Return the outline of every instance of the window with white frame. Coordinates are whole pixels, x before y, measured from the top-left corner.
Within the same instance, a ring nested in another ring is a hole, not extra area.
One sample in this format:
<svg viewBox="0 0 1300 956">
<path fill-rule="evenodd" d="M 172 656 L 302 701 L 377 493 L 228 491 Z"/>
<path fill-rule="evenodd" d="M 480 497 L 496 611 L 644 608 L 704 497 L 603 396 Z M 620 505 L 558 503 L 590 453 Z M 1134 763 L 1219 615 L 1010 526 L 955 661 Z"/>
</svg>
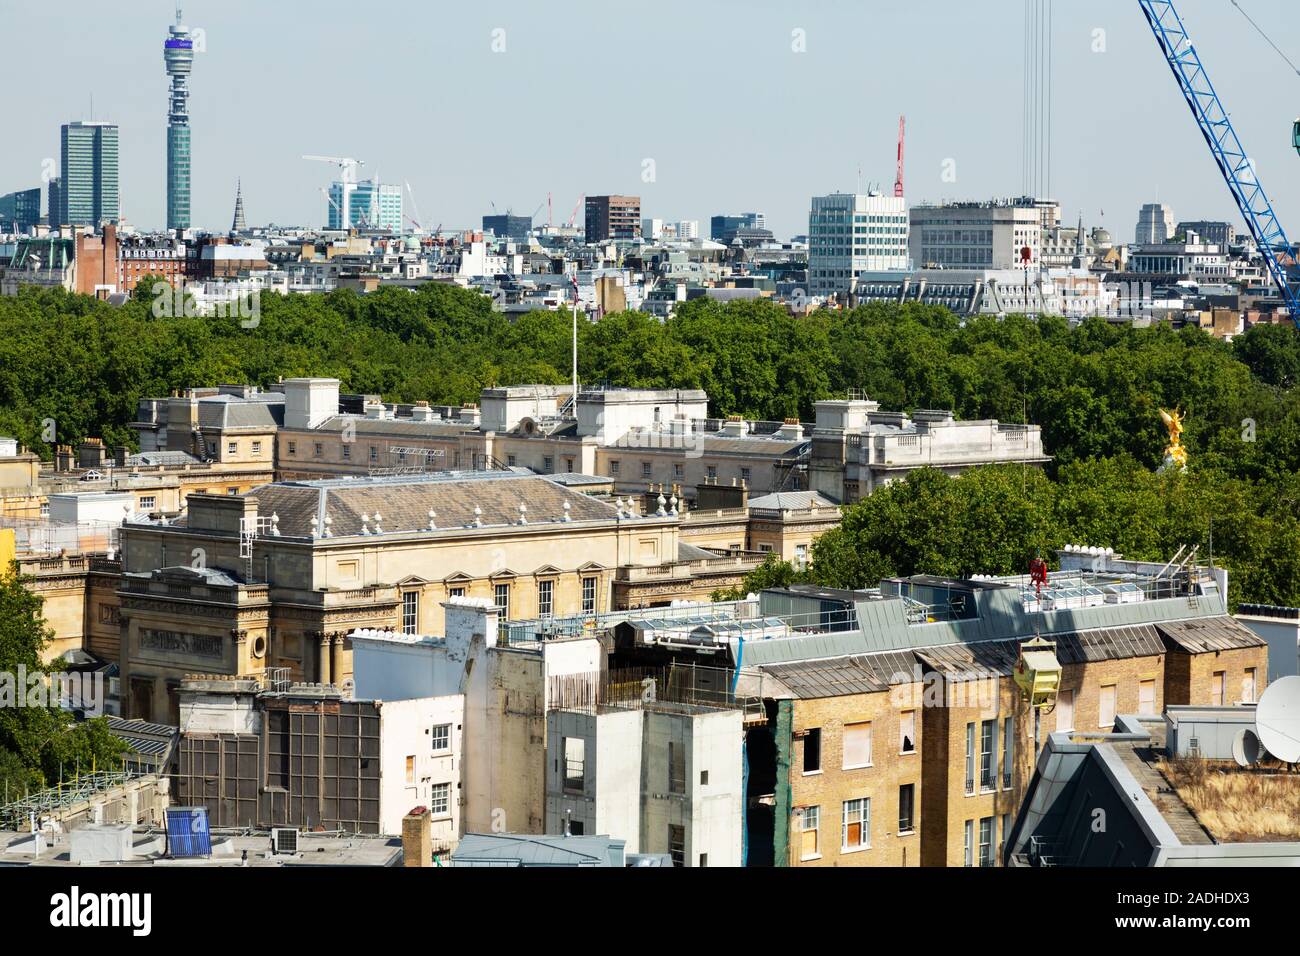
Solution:
<svg viewBox="0 0 1300 956">
<path fill-rule="evenodd" d="M 582 611 L 585 613 L 594 613 L 597 609 L 597 577 L 588 577 L 582 578 Z"/>
<path fill-rule="evenodd" d="M 851 724 L 845 724 L 843 732 L 843 753 L 842 770 L 870 767 L 872 763 L 872 725 L 870 721 Z"/>
<path fill-rule="evenodd" d="M 538 582 L 538 613 L 539 617 L 546 618 L 552 616 L 554 608 L 553 605 L 553 598 L 554 582 L 551 580 L 542 580 Z"/>
<path fill-rule="evenodd" d="M 430 811 L 433 816 L 446 815 L 450 813 L 450 799 L 451 783 L 444 782 L 433 784 L 430 790 Z"/>
<path fill-rule="evenodd" d="M 992 850 L 994 817 L 980 818 L 979 827 L 979 867 L 989 867 L 993 866 Z"/>
<path fill-rule="evenodd" d="M 974 819 L 967 819 L 964 825 L 963 867 L 972 867 L 974 859 Z"/>
<path fill-rule="evenodd" d="M 975 790 L 975 764 L 976 726 L 974 722 L 968 722 L 966 730 L 966 755 L 965 778 L 965 793 L 972 794 Z"/>
<path fill-rule="evenodd" d="M 996 772 L 994 760 L 995 737 L 997 720 L 982 720 L 980 736 L 980 789 L 985 790 L 993 789 Z"/>
<path fill-rule="evenodd" d="M 1002 785 L 1004 789 L 1011 789 L 1012 781 L 1015 745 L 1014 730 L 1014 718 L 1008 717 L 1003 720 L 1002 761 Z"/>
<path fill-rule="evenodd" d="M 499 616 L 503 619 L 509 619 L 510 603 L 510 585 L 507 583 L 499 583 L 494 586 L 494 604 Z"/>
<path fill-rule="evenodd" d="M 414 635 L 418 633 L 418 609 L 419 593 L 414 591 L 402 592 L 402 633 Z"/>
<path fill-rule="evenodd" d="M 815 806 L 801 808 L 797 812 L 798 820 L 800 855 L 801 860 L 813 859 L 819 856 L 819 828 L 820 808 Z"/>
<path fill-rule="evenodd" d="M 1154 715 L 1156 711 L 1156 688 L 1154 678 L 1139 681 L 1139 715 Z"/>
<path fill-rule="evenodd" d="M 846 851 L 868 848 L 870 844 L 870 798 L 860 798 L 842 802 L 842 849 Z"/>
<path fill-rule="evenodd" d="M 916 752 L 916 711 L 905 711 L 900 714 L 899 733 L 899 754 L 910 754 Z"/>
<path fill-rule="evenodd" d="M 451 724 L 439 724 L 432 726 L 430 734 L 431 742 L 431 750 L 436 753 L 441 753 L 450 750 L 450 740 Z"/>
<path fill-rule="evenodd" d="M 139 500 L 139 507 L 141 511 L 152 511 L 156 506 L 156 496 L 142 496 Z"/>
</svg>

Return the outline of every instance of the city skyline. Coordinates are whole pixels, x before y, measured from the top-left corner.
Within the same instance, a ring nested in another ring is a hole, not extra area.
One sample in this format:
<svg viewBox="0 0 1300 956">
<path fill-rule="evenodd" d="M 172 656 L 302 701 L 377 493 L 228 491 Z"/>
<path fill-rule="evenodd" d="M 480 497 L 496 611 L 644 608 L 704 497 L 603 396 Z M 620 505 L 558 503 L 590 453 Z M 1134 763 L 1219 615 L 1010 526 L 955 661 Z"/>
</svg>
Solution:
<svg viewBox="0 0 1300 956">
<path fill-rule="evenodd" d="M 194 226 L 219 231 L 229 219 L 239 179 L 250 223 L 323 224 L 331 172 L 299 158 L 306 152 L 356 156 L 394 185 L 409 182 L 426 226 L 473 227 L 491 210 L 546 219 L 549 192 L 555 222 L 565 222 L 581 194 L 639 194 L 643 215 L 674 221 L 758 209 L 779 239 L 806 232 L 810 196 L 891 187 L 898 114 L 908 115 L 907 204 L 1020 195 L 1023 5 L 1007 0 L 972 10 L 941 0 L 939 18 L 875 3 L 794 11 L 769 3 L 692 10 L 692 30 L 681 30 L 685 6 L 669 5 L 654 19 L 575 2 L 566 16 L 520 4 L 482 13 L 419 8 L 384 18 L 366 18 L 329 2 L 308 22 L 285 10 L 194 2 L 184 10 L 198 60 L 190 93 Z M 1056 5 L 1053 190 L 1066 220 L 1106 226 L 1118 239 L 1131 236 L 1142 204 L 1165 202 L 1178 219 L 1239 219 L 1135 4 L 1088 11 Z M 80 80 L 10 105 L 11 142 L 32 145 L 0 155 L 0 192 L 42 184 L 43 162 L 57 155 L 58 127 L 88 114 L 121 127 L 122 215 L 137 228 L 162 228 L 166 219 L 166 73 L 158 67 L 158 40 L 175 17 L 171 4 L 142 5 L 120 14 L 74 2 L 88 29 L 58 39 L 61 59 L 84 63 Z M 1300 186 L 1293 185 L 1290 115 L 1257 94 L 1284 66 L 1232 8 L 1186 10 L 1188 24 L 1284 222 L 1300 214 Z M 1254 0 L 1250 11 L 1288 49 L 1300 43 L 1279 2 Z M 50 12 L 20 7 L 0 15 L 14 35 L 45 35 L 54 28 Z M 935 66 L 919 71 L 905 44 L 875 44 L 873 35 L 915 34 L 920 24 Z M 1007 89 L 966 105 L 951 93 L 977 70 L 988 90 Z M 15 53 L 18 71 L 39 71 L 45 52 L 35 45 Z M 382 48 L 386 67 L 373 71 L 363 51 Z M 294 90 L 295 97 L 279 105 L 272 90 Z M 619 34 L 617 51 L 601 39 Z M 436 82 L 415 82 L 424 69 Z"/>
</svg>

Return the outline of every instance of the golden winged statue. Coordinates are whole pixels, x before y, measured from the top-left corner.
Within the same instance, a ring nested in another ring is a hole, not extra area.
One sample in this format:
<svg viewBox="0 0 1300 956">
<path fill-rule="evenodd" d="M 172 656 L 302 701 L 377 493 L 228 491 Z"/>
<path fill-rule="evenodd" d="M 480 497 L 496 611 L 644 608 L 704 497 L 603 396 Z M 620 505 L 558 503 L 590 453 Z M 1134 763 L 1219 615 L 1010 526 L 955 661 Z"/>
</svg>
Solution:
<svg viewBox="0 0 1300 956">
<path fill-rule="evenodd" d="M 1182 442 L 1182 436 L 1184 429 L 1184 415 L 1177 410 L 1171 411 L 1160 409 L 1160 415 L 1169 433 L 1169 443 L 1165 450 L 1163 470 L 1174 468 L 1185 470 L 1187 466 L 1187 451 Z"/>
</svg>

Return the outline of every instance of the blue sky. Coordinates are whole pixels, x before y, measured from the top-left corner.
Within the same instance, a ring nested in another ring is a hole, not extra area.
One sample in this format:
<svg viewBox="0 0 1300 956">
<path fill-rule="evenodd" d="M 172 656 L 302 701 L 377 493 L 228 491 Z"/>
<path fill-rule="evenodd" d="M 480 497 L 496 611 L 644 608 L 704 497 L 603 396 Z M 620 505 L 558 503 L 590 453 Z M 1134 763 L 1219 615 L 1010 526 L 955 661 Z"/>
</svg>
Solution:
<svg viewBox="0 0 1300 956">
<path fill-rule="evenodd" d="M 195 225 L 228 228 L 237 176 L 242 178 L 249 223 L 320 224 L 331 167 L 299 159 L 305 153 L 358 157 L 385 181 L 411 183 L 424 225 L 470 226 L 494 206 L 527 215 L 552 196 L 556 221 L 567 219 L 581 193 L 641 194 L 644 214 L 671 220 L 758 209 L 780 237 L 805 232 L 809 196 L 874 182 L 891 187 L 898 115 L 908 115 L 908 201 L 979 198 L 1020 193 L 1023 0 L 806 0 L 661 0 L 655 3 L 513 0 L 494 3 L 303 3 L 191 0 L 184 20 L 205 33 L 191 79 Z M 1166 201 L 1179 219 L 1238 217 L 1135 0 L 1055 0 L 1053 190 L 1070 222 L 1080 214 L 1129 241 L 1141 202 Z M 58 124 L 90 115 L 121 125 L 123 214 L 139 227 L 160 227 L 164 215 L 166 82 L 161 47 L 174 6 L 153 0 L 43 4 L 0 0 L 0 28 L 12 93 L 5 98 L 0 155 L 0 192 L 37 185 L 43 160 L 57 154 Z M 1290 143 L 1290 125 L 1300 110 L 1300 81 L 1227 0 L 1182 0 L 1179 9 L 1293 239 L 1300 233 L 1300 162 Z M 1291 57 L 1300 59 L 1300 23 L 1285 0 L 1240 0 Z M 956 182 L 941 178 L 948 160 L 955 164 Z M 653 160 L 653 182 L 644 181 L 645 160 Z"/>
</svg>

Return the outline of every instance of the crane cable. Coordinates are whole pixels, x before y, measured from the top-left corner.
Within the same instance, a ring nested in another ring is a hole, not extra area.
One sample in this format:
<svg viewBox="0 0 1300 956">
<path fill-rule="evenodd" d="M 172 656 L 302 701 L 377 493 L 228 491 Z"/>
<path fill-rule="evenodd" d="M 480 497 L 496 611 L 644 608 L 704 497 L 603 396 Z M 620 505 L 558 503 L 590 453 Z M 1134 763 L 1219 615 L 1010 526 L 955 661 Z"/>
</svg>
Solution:
<svg viewBox="0 0 1300 956">
<path fill-rule="evenodd" d="M 1232 4 L 1247 20 L 1252 26 L 1278 54 L 1299 77 L 1300 75 L 1300 69 L 1277 45 L 1259 25 L 1244 9 L 1237 0 L 1231 0 Z"/>
</svg>

